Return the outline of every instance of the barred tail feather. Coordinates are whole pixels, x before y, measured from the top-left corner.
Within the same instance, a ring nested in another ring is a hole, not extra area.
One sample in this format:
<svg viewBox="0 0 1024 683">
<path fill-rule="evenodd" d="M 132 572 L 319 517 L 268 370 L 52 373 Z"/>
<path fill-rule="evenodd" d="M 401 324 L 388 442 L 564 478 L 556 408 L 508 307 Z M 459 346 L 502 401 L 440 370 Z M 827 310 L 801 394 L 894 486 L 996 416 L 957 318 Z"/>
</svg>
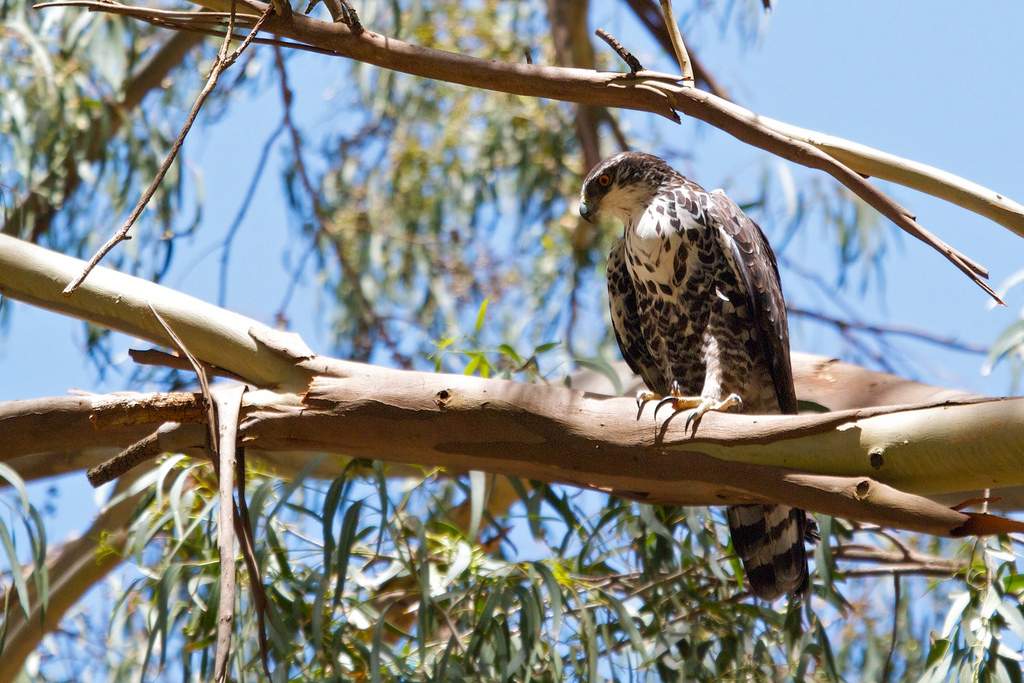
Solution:
<svg viewBox="0 0 1024 683">
<path fill-rule="evenodd" d="M 741 505 L 727 508 L 727 516 L 734 547 L 744 567 L 751 590 L 758 598 L 772 601 L 784 594 L 800 594 L 806 591 L 808 584 L 808 569 L 805 545 L 805 534 L 809 528 L 805 512 L 799 509 L 775 505 Z"/>
</svg>

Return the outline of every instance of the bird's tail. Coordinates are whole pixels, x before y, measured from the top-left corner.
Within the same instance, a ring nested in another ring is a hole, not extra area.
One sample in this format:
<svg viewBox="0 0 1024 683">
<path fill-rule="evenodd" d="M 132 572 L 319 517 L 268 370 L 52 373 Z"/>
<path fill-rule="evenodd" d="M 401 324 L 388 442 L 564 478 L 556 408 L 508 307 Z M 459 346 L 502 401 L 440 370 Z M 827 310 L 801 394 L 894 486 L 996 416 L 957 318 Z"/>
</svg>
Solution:
<svg viewBox="0 0 1024 683">
<path fill-rule="evenodd" d="M 813 535 L 817 532 L 812 520 L 809 525 L 805 512 L 800 509 L 777 505 L 743 505 L 728 507 L 727 514 L 733 545 L 744 567 L 751 590 L 758 598 L 772 600 L 784 594 L 803 594 L 808 588 L 808 567 L 805 546 L 805 535 Z"/>
</svg>

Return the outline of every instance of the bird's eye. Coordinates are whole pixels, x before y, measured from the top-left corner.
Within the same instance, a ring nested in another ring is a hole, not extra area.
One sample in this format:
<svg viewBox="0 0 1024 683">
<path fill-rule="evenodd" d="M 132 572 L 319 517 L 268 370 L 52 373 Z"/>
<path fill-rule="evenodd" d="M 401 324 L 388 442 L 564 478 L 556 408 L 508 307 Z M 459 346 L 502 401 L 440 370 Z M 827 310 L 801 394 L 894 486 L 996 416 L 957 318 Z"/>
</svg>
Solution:
<svg viewBox="0 0 1024 683">
<path fill-rule="evenodd" d="M 611 180 L 610 176 L 606 174 L 603 174 L 598 177 L 598 184 L 603 187 L 607 187 L 611 184 Z"/>
</svg>

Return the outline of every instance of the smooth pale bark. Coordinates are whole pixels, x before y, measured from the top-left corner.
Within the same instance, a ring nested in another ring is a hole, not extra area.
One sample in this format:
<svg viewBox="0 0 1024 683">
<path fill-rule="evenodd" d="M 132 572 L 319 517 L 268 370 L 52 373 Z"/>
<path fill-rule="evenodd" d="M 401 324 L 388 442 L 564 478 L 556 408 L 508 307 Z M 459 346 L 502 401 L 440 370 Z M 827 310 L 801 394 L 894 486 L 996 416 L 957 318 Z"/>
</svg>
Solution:
<svg viewBox="0 0 1024 683">
<path fill-rule="evenodd" d="M 792 472 L 835 477 L 871 477 L 913 492 L 933 494 L 1024 484 L 1016 452 L 1022 436 L 1021 401 L 993 401 L 896 411 L 873 409 L 840 414 L 788 416 L 707 415 L 696 438 L 683 432 L 684 420 L 673 420 L 666 431 L 648 415 L 637 421 L 632 401 L 538 385 L 388 369 L 314 355 L 300 339 L 152 283 L 100 267 L 70 298 L 60 293 L 66 275 L 75 273 L 82 262 L 0 235 L 0 291 L 158 342 L 165 334 L 148 308 L 152 303 L 199 360 L 230 370 L 256 385 L 306 387 L 312 377 L 312 389 L 300 406 L 299 395 L 252 392 L 247 398 L 250 420 L 244 435 L 247 444 L 263 450 L 317 451 L 509 474 L 607 489 L 648 501 L 713 504 L 758 499 L 786 501 L 818 511 L 934 532 L 949 521 L 899 520 L 898 501 L 881 501 L 879 510 L 857 493 L 858 481 L 822 483 L 821 492 Z M 98 432 L 115 429 L 119 437 L 150 433 L 160 423 L 204 420 L 202 410 L 189 418 L 188 400 L 173 395 L 154 398 L 152 406 L 137 409 L 135 396 L 123 395 L 105 399 L 74 397 L 59 401 L 57 414 L 15 408 L 7 420 L 0 416 L 9 458 L 54 450 L 113 445 L 99 440 Z M 846 395 L 849 367 L 819 362 L 810 373 L 821 397 Z M 888 375 L 873 387 L 891 397 L 922 391 Z M 83 419 L 84 401 L 99 401 Z"/>
<path fill-rule="evenodd" d="M 148 307 L 153 306 L 194 354 L 205 362 L 232 372 L 260 386 L 302 388 L 311 374 L 295 366 L 294 359 L 274 350 L 278 346 L 290 348 L 296 356 L 313 355 L 296 335 L 281 332 L 246 317 L 154 283 L 107 268 L 97 267 L 82 286 L 69 296 L 62 293 L 63 288 L 83 270 L 85 262 L 5 235 L 0 235 L 0 293 L 11 298 L 91 322 L 159 344 L 171 344 L 164 331 Z"/>
<path fill-rule="evenodd" d="M 1024 437 L 1024 399 L 973 399 L 920 407 L 881 407 L 794 416 L 707 415 L 694 436 L 680 417 L 655 422 L 649 410 L 637 421 L 633 399 L 603 396 L 554 387 L 454 375 L 403 371 L 318 359 L 318 363 L 358 368 L 350 377 L 316 377 L 305 396 L 264 391 L 248 392 L 242 412 L 241 443 L 262 453 L 298 452 L 299 462 L 289 462 L 291 470 L 302 468 L 314 452 L 373 458 L 399 463 L 484 471 L 601 490 L 652 503 L 708 505 L 770 500 L 867 522 L 943 535 L 982 531 L 967 516 L 916 495 L 1024 484 L 1017 447 Z M 26 456 L 35 446 L 20 434 L 33 433 L 44 451 L 57 450 L 59 439 L 74 439 L 85 424 L 94 435 L 109 431 L 121 440 L 129 426 L 145 434 L 172 416 L 176 423 L 199 423 L 206 414 L 198 395 L 182 393 L 96 397 L 70 420 L 66 405 L 48 416 L 44 400 L 0 405 L 0 433 L 13 445 L 9 456 Z"/>
</svg>

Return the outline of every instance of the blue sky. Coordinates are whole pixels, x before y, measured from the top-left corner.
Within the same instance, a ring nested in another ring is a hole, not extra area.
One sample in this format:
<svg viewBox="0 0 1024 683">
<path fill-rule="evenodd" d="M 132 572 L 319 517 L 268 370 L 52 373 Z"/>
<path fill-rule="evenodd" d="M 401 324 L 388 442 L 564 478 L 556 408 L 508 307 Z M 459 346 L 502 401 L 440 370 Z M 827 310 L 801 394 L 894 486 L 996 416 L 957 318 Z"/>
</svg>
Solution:
<svg viewBox="0 0 1024 683">
<path fill-rule="evenodd" d="M 1019 27 L 1024 25 L 1024 4 L 1013 2 L 957 3 L 925 0 L 797 3 L 780 0 L 756 44 L 740 48 L 733 31 L 723 40 L 719 27 L 706 21 L 686 32 L 692 46 L 740 102 L 767 116 L 845 137 L 946 169 L 1024 201 L 1024 138 L 1021 134 L 1024 89 L 1019 87 L 1024 58 L 1019 48 Z M 236 106 L 217 124 L 196 126 L 187 144 L 186 163 L 201 174 L 207 202 L 203 222 L 191 244 L 183 248 L 165 284 L 211 301 L 216 299 L 218 254 L 211 251 L 221 240 L 247 184 L 261 144 L 278 122 L 279 98 L 275 87 Z M 905 235 L 885 262 L 886 289 L 853 296 L 866 320 L 899 323 L 986 344 L 1020 314 L 1024 292 L 1013 292 L 1007 309 L 991 310 L 984 294 L 939 255 Z M 84 336 L 80 324 L 52 313 L 18 305 L 7 337 L 0 342 L 0 401 L 62 394 L 72 387 L 102 392 L 123 389 L 124 378 L 114 372 L 101 382 L 82 354 Z M 230 277 L 229 308 L 269 323 L 279 304 L 285 281 L 282 260 L 292 236 L 285 214 L 278 172 L 283 156 L 276 152 L 236 244 Z M 995 284 L 1024 266 L 1020 238 L 984 218 L 907 189 L 887 188 L 917 215 L 921 223 L 990 268 Z M 686 120 L 680 128 L 658 121 L 658 133 L 680 147 L 701 140 L 692 171 L 706 187 L 726 186 L 737 200 L 752 197 L 767 156 L 697 122 Z M 922 379 L 992 394 L 1005 393 L 1011 380 L 1005 366 L 986 378 L 980 375 L 981 358 L 909 344 L 902 345 L 922 360 Z M 291 66 L 300 123 L 310 125 L 336 114 L 321 94 L 343 76 L 327 57 L 303 56 Z M 49 527 L 52 540 L 83 527 L 93 497 L 81 475 L 71 475 L 61 483 L 62 509 Z M 598 9 L 592 28 L 625 26 L 621 35 L 650 68 L 671 69 L 671 65 L 643 33 L 626 23 L 627 11 L 612 3 Z M 315 285 L 301 287 L 290 313 L 294 326 L 314 348 L 327 348 L 329 317 L 319 312 Z M 836 354 L 843 349 L 833 333 L 808 323 L 794 324 L 794 349 Z M 834 245 L 807 238 L 788 256 L 814 266 L 834 262 Z M 783 275 L 790 299 L 801 302 L 801 282 Z M 630 125 L 649 125 L 650 117 L 630 114 Z M 105 236 L 115 225 L 96 227 Z"/>
</svg>

